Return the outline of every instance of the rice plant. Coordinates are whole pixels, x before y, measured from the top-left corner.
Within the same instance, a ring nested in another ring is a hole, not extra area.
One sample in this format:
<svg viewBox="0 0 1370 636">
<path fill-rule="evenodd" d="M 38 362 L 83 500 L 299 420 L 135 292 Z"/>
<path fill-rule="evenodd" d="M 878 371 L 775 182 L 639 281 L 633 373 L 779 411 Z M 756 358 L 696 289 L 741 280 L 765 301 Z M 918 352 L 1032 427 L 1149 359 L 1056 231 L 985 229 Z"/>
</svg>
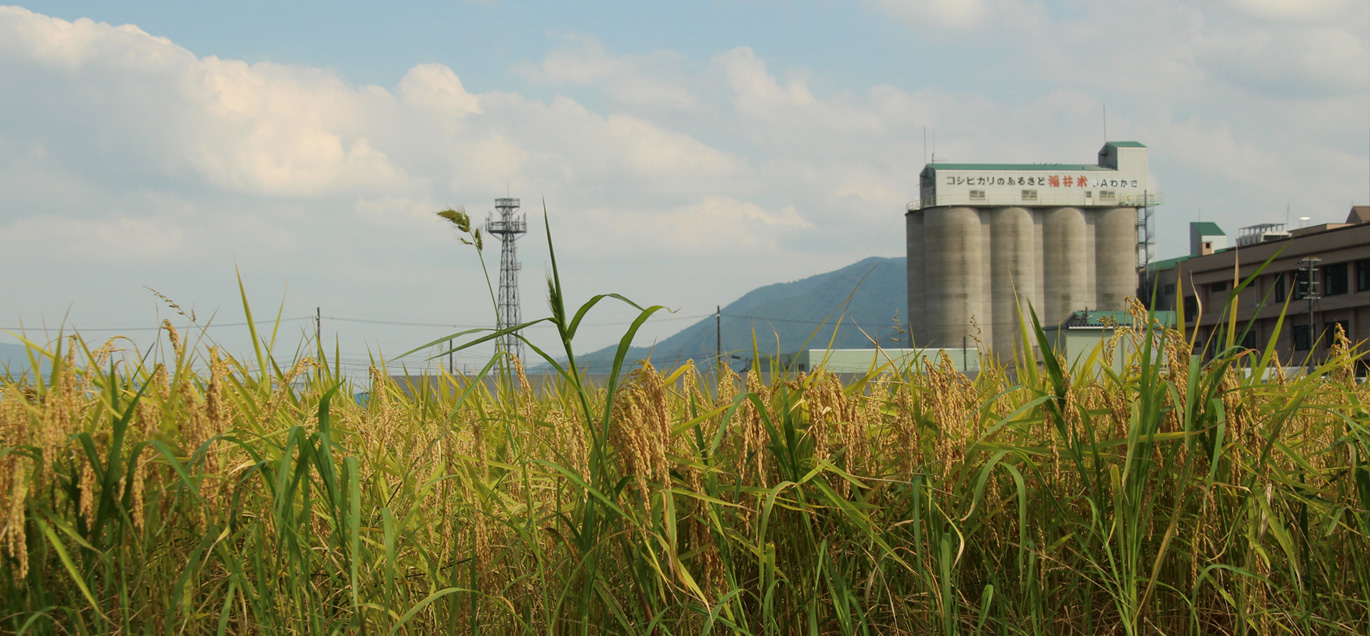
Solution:
<svg viewBox="0 0 1370 636">
<path fill-rule="evenodd" d="M 886 366 L 847 384 L 829 373 L 713 375 L 689 365 L 666 372 L 622 363 L 635 332 L 658 308 L 639 308 L 608 381 L 593 384 L 576 368 L 574 340 L 581 321 L 600 302 L 628 302 L 605 294 L 570 312 L 553 262 L 547 321 L 558 329 L 562 351 L 538 353 L 556 375 L 535 383 L 516 359 L 497 383 L 497 360 L 475 377 L 445 376 L 435 385 L 406 386 L 376 368 L 367 378 L 343 378 L 321 349 L 278 360 L 270 335 L 253 332 L 254 360 L 244 361 L 195 343 L 166 322 L 162 352 L 117 356 L 118 340 L 98 346 L 73 337 L 29 349 L 52 368 L 44 378 L 4 382 L 0 402 L 0 592 L 0 632 L 42 634 L 166 633 L 891 634 L 1364 634 L 1370 627 L 1370 391 L 1349 375 L 1365 350 L 1344 341 L 1311 373 L 1286 378 L 1272 348 L 1246 350 L 1158 326 L 1137 303 L 1134 321 L 1074 368 L 1052 355 L 1038 325 L 1024 325 L 1024 338 L 1040 343 L 1038 356 L 1001 364 L 987 357 L 973 380 L 943 359 L 905 368 Z M 488 331 L 445 338 L 458 347 L 488 342 L 504 332 Z"/>
</svg>

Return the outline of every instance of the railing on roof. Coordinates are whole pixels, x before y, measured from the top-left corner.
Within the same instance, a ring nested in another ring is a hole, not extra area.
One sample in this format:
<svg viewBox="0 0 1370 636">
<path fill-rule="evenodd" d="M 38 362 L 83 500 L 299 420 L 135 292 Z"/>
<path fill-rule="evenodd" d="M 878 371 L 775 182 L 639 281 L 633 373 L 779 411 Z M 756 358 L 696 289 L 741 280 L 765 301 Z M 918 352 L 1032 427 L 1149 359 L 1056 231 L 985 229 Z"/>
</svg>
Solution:
<svg viewBox="0 0 1370 636">
<path fill-rule="evenodd" d="M 1289 237 L 1290 233 L 1286 231 L 1286 225 L 1281 223 L 1270 223 L 1249 226 L 1240 228 L 1237 244 L 1240 248 L 1264 242 L 1268 240 L 1276 240 Z"/>
<path fill-rule="evenodd" d="M 1097 196 L 1100 191 L 1091 190 L 1096 195 L 1088 199 L 1079 193 L 1060 195 L 1046 194 L 1038 189 L 1036 199 L 1026 199 L 1019 193 L 987 193 L 983 196 L 972 197 L 969 193 L 944 194 L 908 202 L 908 210 L 916 210 L 934 207 L 957 206 L 982 207 L 1005 207 L 1009 206 L 1030 207 L 1139 207 L 1160 205 L 1164 203 L 1164 195 L 1157 193 L 1116 195 L 1111 198 Z"/>
</svg>

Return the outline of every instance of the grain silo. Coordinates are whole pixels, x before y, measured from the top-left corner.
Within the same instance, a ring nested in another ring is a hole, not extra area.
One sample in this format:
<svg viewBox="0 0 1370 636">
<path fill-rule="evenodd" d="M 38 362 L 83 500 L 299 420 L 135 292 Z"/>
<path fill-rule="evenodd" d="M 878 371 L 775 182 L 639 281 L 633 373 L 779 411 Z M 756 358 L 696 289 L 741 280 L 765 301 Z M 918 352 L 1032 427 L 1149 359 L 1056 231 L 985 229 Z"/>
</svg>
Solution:
<svg viewBox="0 0 1370 636">
<path fill-rule="evenodd" d="M 1044 325 L 1059 323 L 1077 309 L 1123 310 L 1125 298 L 1136 294 L 1138 253 L 1147 253 L 1139 238 L 1139 210 L 1160 200 L 1148 190 L 1147 149 L 1137 142 L 1109 142 L 1099 151 L 1097 164 L 979 164 L 929 163 L 921 173 L 920 201 L 909 206 L 906 218 L 909 319 L 915 347 L 958 347 L 977 336 L 1000 355 L 1011 355 L 1017 339 L 1020 306 L 1025 322 L 1028 304 L 1035 308 Z"/>
</svg>

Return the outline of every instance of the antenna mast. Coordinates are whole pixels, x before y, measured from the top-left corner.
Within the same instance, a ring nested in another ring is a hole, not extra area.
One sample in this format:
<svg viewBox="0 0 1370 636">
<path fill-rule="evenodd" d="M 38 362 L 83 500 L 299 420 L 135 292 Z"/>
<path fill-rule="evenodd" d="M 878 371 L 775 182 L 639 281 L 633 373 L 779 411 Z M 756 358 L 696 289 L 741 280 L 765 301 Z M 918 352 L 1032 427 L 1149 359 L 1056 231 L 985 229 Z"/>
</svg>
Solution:
<svg viewBox="0 0 1370 636">
<path fill-rule="evenodd" d="M 517 213 L 521 202 L 516 198 L 496 198 L 495 206 L 499 213 L 499 220 L 488 214 L 486 228 L 488 233 L 501 238 L 501 257 L 499 290 L 497 314 L 498 318 L 497 328 L 501 330 L 521 323 L 518 283 L 518 273 L 521 268 L 516 255 L 516 240 L 526 232 L 525 215 Z M 523 356 L 522 342 L 513 332 L 500 337 L 497 341 L 497 349 L 509 353 L 522 360 Z"/>
</svg>

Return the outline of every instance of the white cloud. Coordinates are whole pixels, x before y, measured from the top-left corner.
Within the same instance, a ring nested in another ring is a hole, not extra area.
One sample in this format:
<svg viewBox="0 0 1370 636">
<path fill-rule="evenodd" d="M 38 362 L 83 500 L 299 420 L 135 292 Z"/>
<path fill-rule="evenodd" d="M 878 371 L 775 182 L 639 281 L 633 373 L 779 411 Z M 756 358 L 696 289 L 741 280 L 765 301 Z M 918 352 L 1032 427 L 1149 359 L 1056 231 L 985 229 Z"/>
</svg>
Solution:
<svg viewBox="0 0 1370 636">
<path fill-rule="evenodd" d="M 753 203 L 725 196 L 709 195 L 683 205 L 667 209 L 651 211 L 625 211 L 597 210 L 590 215 L 595 230 L 607 239 L 603 244 L 613 245 L 615 257 L 637 254 L 663 253 L 674 254 L 684 253 L 699 256 L 727 254 L 742 249 L 777 254 L 779 239 L 784 235 L 812 228 L 812 224 L 801 217 L 793 207 L 770 210 Z"/>
<path fill-rule="evenodd" d="M 976 26 L 984 22 L 992 14 L 989 0 L 873 0 L 872 4 L 879 10 L 918 26 L 922 27 L 963 29 Z"/>
<path fill-rule="evenodd" d="M 688 110 L 698 109 L 701 105 L 688 86 L 691 82 L 684 56 L 671 51 L 657 50 L 650 53 L 615 56 L 608 52 L 598 38 L 587 35 L 567 36 L 567 45 L 546 55 L 539 65 L 523 65 L 519 72 L 532 80 L 557 86 L 574 85 L 600 87 L 619 103 L 634 106 L 649 106 Z"/>
<path fill-rule="evenodd" d="M 414 67 L 404 76 L 399 85 L 399 94 L 405 102 L 429 109 L 440 117 L 459 117 L 469 114 L 480 114 L 478 98 L 467 92 L 458 76 L 448 67 L 437 64 L 421 64 Z"/>
<path fill-rule="evenodd" d="M 3 232 L 12 247 L 7 250 L 6 259 L 14 263 L 33 262 L 38 263 L 59 259 L 90 265 L 139 265 L 168 263 L 187 257 L 192 244 L 190 232 L 179 224 L 164 218 L 136 218 L 120 215 L 99 220 L 80 220 L 58 217 L 32 217 L 19 219 L 3 227 Z"/>
<path fill-rule="evenodd" d="M 1300 0 L 1296 2 L 1288 0 L 1223 0 L 1218 4 L 1219 10 L 1224 10 L 1286 26 L 1290 24 L 1328 24 L 1358 14 L 1364 14 L 1366 8 L 1364 3 L 1353 0 Z"/>
<path fill-rule="evenodd" d="M 1341 28 L 1316 26 L 1303 28 L 1288 27 L 1277 34 L 1268 29 L 1240 28 L 1213 32 L 1198 53 L 1198 60 L 1219 77 L 1251 92 L 1271 97 L 1300 99 L 1363 93 L 1370 84 L 1370 75 L 1363 71 L 1370 67 L 1370 48 L 1365 39 Z"/>
<path fill-rule="evenodd" d="M 1 49 L 13 74 L 0 77 L 0 88 L 13 97 L 12 109 L 46 98 L 62 104 L 47 122 L 86 137 L 70 141 L 95 146 L 102 151 L 96 160 L 119 162 L 125 168 L 178 176 L 188 164 L 203 178 L 220 187 L 248 193 L 307 196 L 335 190 L 372 191 L 404 187 L 407 178 L 379 147 L 369 116 L 379 109 L 394 109 L 394 98 L 387 92 L 347 87 L 336 75 L 313 69 L 196 57 L 184 49 L 131 26 L 115 27 L 83 19 L 69 22 L 9 7 L 0 12 L 0 31 L 8 45 Z"/>
</svg>

